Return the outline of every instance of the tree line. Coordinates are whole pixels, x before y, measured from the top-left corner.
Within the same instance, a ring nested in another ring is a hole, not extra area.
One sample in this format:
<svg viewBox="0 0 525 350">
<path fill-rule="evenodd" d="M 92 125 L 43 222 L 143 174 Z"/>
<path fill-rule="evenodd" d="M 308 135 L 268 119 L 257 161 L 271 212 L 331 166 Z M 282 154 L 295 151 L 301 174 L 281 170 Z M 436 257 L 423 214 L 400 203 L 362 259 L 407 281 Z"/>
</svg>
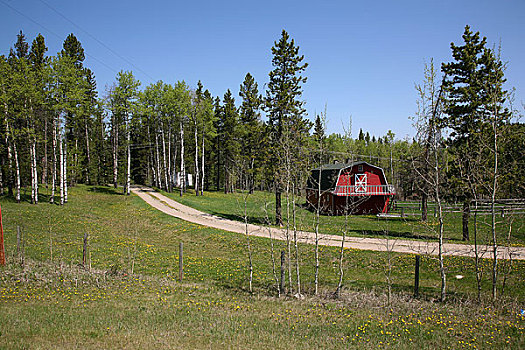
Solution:
<svg viewBox="0 0 525 350">
<path fill-rule="evenodd" d="M 31 202 L 38 204 L 41 185 L 47 189 L 46 201 L 67 203 L 67 188 L 78 183 L 122 185 L 124 193 L 129 194 L 131 183 L 147 184 L 169 191 L 185 193 L 190 173 L 196 196 L 210 190 L 223 190 L 227 193 L 240 189 L 253 192 L 256 188 L 275 192 L 276 222 L 282 224 L 281 193 L 292 186 L 297 192 L 304 187 L 311 167 L 326 163 L 365 160 L 382 167 L 402 198 L 419 198 L 425 209 L 429 191 L 420 175 L 428 172 L 429 143 L 434 136 L 429 134 L 428 106 L 413 118 L 417 133 L 413 139 L 397 140 L 391 131 L 377 138 L 362 130 L 356 139 L 352 138 L 350 120 L 347 133 L 325 135 L 326 111 L 315 116 L 313 124 L 306 116 L 301 90 L 307 79 L 305 72 L 308 66 L 293 39 L 284 30 L 272 48 L 272 66 L 266 91 L 260 91 L 255 78 L 248 72 L 239 88 L 237 108 L 233 91 L 229 90 L 222 97 L 212 96 L 200 81 L 194 89 L 182 80 L 171 84 L 159 80 L 143 88 L 132 72 L 121 71 L 102 97 L 98 96 L 94 73 L 84 65 L 84 48 L 72 33 L 64 40 L 63 49 L 54 56 L 46 56 L 47 49 L 43 35 L 38 34 L 30 46 L 21 31 L 8 56 L 0 56 L 0 108 L 2 112 L 0 191 L 6 191 L 20 202 L 23 187 L 31 187 Z M 525 197 L 525 174 L 522 149 L 524 126 L 513 119 L 515 111 L 507 106 L 504 113 L 493 109 L 509 103 L 508 93 L 502 89 L 505 68 L 495 50 L 486 47 L 486 41 L 467 27 L 464 36 L 465 46 L 451 46 L 454 61 L 442 65 L 443 79 L 439 83 L 441 95 L 429 104 L 444 100 L 439 112 L 445 116 L 435 121 L 443 132 L 439 136 L 443 146 L 446 172 L 444 190 L 448 201 L 464 202 L 465 208 L 476 198 L 488 196 L 486 169 L 494 155 L 486 139 L 495 132 L 485 116 L 495 112 L 504 115 L 498 123 L 498 183 L 496 197 Z M 426 121 L 420 121 L 422 115 L 428 116 Z"/>
</svg>

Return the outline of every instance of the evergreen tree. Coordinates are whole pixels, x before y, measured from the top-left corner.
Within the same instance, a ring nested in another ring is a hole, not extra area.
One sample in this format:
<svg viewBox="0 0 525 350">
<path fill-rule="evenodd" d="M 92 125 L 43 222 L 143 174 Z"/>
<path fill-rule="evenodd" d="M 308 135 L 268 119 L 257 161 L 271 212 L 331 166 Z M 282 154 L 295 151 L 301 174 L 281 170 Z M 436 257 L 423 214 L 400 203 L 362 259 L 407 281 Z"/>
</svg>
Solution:
<svg viewBox="0 0 525 350">
<path fill-rule="evenodd" d="M 27 58 L 29 50 L 29 45 L 26 40 L 25 36 L 22 31 L 21 29 L 19 33 L 17 36 L 17 40 L 15 44 L 14 45 L 15 50 L 14 53 L 16 54 L 16 58 L 20 59 L 25 58 Z"/>
<path fill-rule="evenodd" d="M 84 50 L 80 42 L 73 33 L 68 35 L 63 44 L 63 49 L 61 54 L 71 58 L 73 64 L 79 68 L 81 68 L 84 60 L 85 59 Z"/>
<path fill-rule="evenodd" d="M 233 192 L 235 185 L 235 165 L 237 161 L 239 149 L 239 139 L 237 134 L 238 130 L 238 114 L 237 109 L 235 106 L 235 101 L 229 89 L 228 89 L 224 96 L 223 101 L 222 115 L 223 117 L 223 127 L 221 131 L 222 146 L 224 163 L 224 189 L 225 193 Z"/>
<path fill-rule="evenodd" d="M 274 43 L 272 50 L 272 64 L 274 68 L 269 74 L 270 79 L 265 101 L 266 109 L 269 115 L 271 151 L 272 152 L 271 161 L 272 171 L 274 175 L 274 184 L 276 199 L 276 225 L 282 225 L 281 203 L 282 181 L 281 166 L 283 141 L 285 133 L 293 131 L 298 133 L 307 126 L 302 119 L 305 113 L 304 102 L 300 98 L 302 94 L 302 84 L 306 83 L 307 79 L 301 75 L 307 67 L 308 63 L 303 63 L 304 56 L 299 54 L 299 48 L 284 29 L 279 41 Z"/>
<path fill-rule="evenodd" d="M 470 203 L 473 198 L 482 189 L 478 186 L 481 185 L 475 178 L 481 171 L 484 162 L 483 147 L 481 140 L 484 126 L 484 115 L 487 103 L 486 84 L 488 75 L 495 75 L 502 79 L 504 75 L 495 72 L 502 68 L 490 64 L 491 55 L 486 47 L 486 37 L 480 38 L 479 32 L 473 33 L 467 24 L 462 37 L 465 45 L 457 45 L 451 43 L 452 55 L 455 61 L 441 65 L 446 78 L 443 83 L 447 98 L 444 111 L 446 115 L 442 121 L 451 131 L 448 139 L 450 152 L 453 158 L 451 161 L 448 174 L 449 190 L 450 195 L 456 199 L 463 201 L 463 240 L 469 240 L 468 224 L 470 212 Z"/>
<path fill-rule="evenodd" d="M 239 134 L 241 157 L 241 165 L 246 179 L 244 187 L 252 193 L 254 189 L 256 170 L 261 164 L 261 156 L 263 153 L 261 139 L 263 128 L 260 118 L 260 109 L 262 102 L 262 97 L 258 91 L 258 86 L 251 74 L 247 73 L 244 81 L 241 85 L 239 95 L 243 100 L 240 109 L 240 125 Z"/>
<path fill-rule="evenodd" d="M 359 137 L 358 135 L 358 140 L 359 140 L 363 141 L 365 137 L 364 138 L 364 134 L 362 128 L 360 128 Z"/>
<path fill-rule="evenodd" d="M 315 148 L 319 151 L 316 156 L 316 163 L 320 165 L 321 165 L 323 161 L 323 157 L 322 152 L 324 148 L 324 144 L 326 136 L 325 135 L 325 127 L 322 120 L 320 115 L 317 115 L 315 121 L 314 126 L 314 130 L 313 134 L 315 142 L 316 143 Z"/>
</svg>

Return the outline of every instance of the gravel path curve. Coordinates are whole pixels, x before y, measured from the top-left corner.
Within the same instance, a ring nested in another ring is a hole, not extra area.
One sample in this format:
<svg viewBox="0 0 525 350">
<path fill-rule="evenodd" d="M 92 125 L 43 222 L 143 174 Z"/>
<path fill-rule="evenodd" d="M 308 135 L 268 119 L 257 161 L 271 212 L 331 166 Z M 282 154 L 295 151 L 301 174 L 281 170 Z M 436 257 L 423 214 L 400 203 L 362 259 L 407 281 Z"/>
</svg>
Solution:
<svg viewBox="0 0 525 350">
<path fill-rule="evenodd" d="M 241 222 L 230 220 L 199 211 L 175 201 L 150 188 L 141 186 L 133 186 L 131 191 L 153 207 L 169 215 L 194 223 L 209 227 L 237 233 L 246 234 L 247 228 L 249 235 L 282 240 L 286 240 L 286 229 L 262 227 L 250 224 L 246 225 Z M 438 243 L 413 240 L 409 240 L 374 238 L 349 237 L 345 238 L 345 248 L 376 251 L 390 251 L 404 253 L 431 255 L 438 255 Z M 455 256 L 464 256 L 475 257 L 473 245 L 445 243 L 443 247 L 444 255 Z M 498 257 L 504 259 L 525 260 L 525 247 L 498 247 Z M 342 236 L 323 234 L 319 234 L 319 244 L 326 246 L 341 246 Z M 298 231 L 298 239 L 300 243 L 315 244 L 315 233 Z M 477 247 L 482 257 L 487 258 L 492 258 L 492 246 L 482 245 Z M 289 237 L 293 237 L 293 232 L 289 231 Z"/>
</svg>

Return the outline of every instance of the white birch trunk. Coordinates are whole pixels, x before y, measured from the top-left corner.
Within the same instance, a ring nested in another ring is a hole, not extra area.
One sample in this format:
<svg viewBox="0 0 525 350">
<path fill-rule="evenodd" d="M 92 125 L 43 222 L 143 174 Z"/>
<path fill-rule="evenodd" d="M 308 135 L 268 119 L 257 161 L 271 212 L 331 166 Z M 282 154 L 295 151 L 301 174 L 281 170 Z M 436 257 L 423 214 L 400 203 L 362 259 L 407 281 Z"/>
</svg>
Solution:
<svg viewBox="0 0 525 350">
<path fill-rule="evenodd" d="M 443 219 L 442 206 L 440 194 L 440 180 L 439 175 L 440 173 L 437 140 L 439 138 L 434 137 L 434 177 L 435 197 L 438 207 L 438 213 L 439 229 L 438 233 L 439 243 L 438 247 L 439 249 L 438 256 L 440 269 L 441 283 L 440 299 L 443 303 L 446 298 L 446 277 L 444 265 L 443 246 L 444 224 Z"/>
<path fill-rule="evenodd" d="M 494 158 L 493 179 L 493 184 L 491 198 L 491 227 L 493 250 L 492 282 L 492 298 L 495 302 L 497 295 L 497 281 L 498 273 L 497 274 L 498 261 L 497 252 L 498 250 L 496 232 L 496 221 L 495 202 L 497 190 L 498 168 L 498 155 L 497 132 L 497 122 L 496 115 L 495 113 L 493 123 L 493 130 L 494 134 L 493 143 Z"/>
<path fill-rule="evenodd" d="M 319 224 L 320 220 L 321 192 L 321 183 L 322 163 L 321 159 L 319 170 L 318 182 L 317 197 L 318 198 L 316 210 L 315 231 L 315 282 L 314 280 L 315 287 L 315 295 L 319 294 L 318 293 L 319 271 L 320 264 L 319 261 Z"/>
<path fill-rule="evenodd" d="M 20 203 L 21 199 L 21 193 L 20 188 L 21 184 L 20 175 L 20 169 L 19 164 L 18 153 L 16 145 L 16 142 L 13 142 L 13 147 L 15 166 L 15 179 L 16 191 L 15 198 L 18 203 Z"/>
<path fill-rule="evenodd" d="M 157 186 L 160 188 L 162 188 L 162 176 L 160 166 L 160 154 L 158 138 L 159 137 L 157 133 L 156 132 L 155 139 L 155 148 L 156 160 L 155 158 L 157 173 Z"/>
<path fill-rule="evenodd" d="M 65 202 L 64 197 L 64 192 L 65 194 L 64 187 L 65 179 L 64 172 L 65 168 L 64 163 L 64 157 L 63 142 L 62 135 L 60 135 L 59 144 L 59 151 L 60 159 L 59 163 L 60 171 L 60 178 L 59 182 L 60 190 L 60 205 L 64 205 Z"/>
<path fill-rule="evenodd" d="M 125 193 L 126 195 L 130 195 L 130 185 L 131 173 L 130 175 L 131 167 L 131 157 L 130 148 L 131 144 L 130 135 L 131 134 L 129 124 L 129 117 L 130 116 L 126 115 L 126 131 L 127 151 L 127 161 L 126 182 L 126 188 Z"/>
<path fill-rule="evenodd" d="M 118 174 L 118 131 L 117 118 L 114 114 L 113 117 L 113 126 L 112 124 L 113 132 L 113 180 L 114 188 L 117 188 Z"/>
<path fill-rule="evenodd" d="M 63 145 L 64 159 L 63 163 L 64 171 L 64 202 L 67 203 L 68 201 L 68 191 L 67 172 L 67 144 L 65 135 L 65 131 L 64 130 L 63 141 Z"/>
<path fill-rule="evenodd" d="M 53 155 L 52 168 L 52 179 L 51 190 L 50 203 L 54 203 L 54 200 L 56 184 L 57 160 L 56 150 L 57 144 L 56 120 L 56 119 L 53 115 L 53 121 L 52 128 L 53 126 L 52 137 L 53 137 L 52 142 Z"/>
<path fill-rule="evenodd" d="M 172 157 L 172 143 L 171 130 L 171 126 L 168 131 L 168 147 L 167 145 L 168 153 L 167 160 L 168 172 L 167 176 L 168 186 L 168 191 L 172 193 L 173 184 L 173 180 L 172 182 L 173 176 L 173 172 L 171 159 Z"/>
<path fill-rule="evenodd" d="M 31 183 L 31 204 L 34 204 L 35 196 L 35 184 L 34 177 L 35 173 L 33 167 L 34 164 L 33 159 L 34 157 L 33 152 L 32 141 L 30 141 L 29 149 L 30 159 L 30 163 Z"/>
<path fill-rule="evenodd" d="M 181 148 L 180 152 L 181 156 L 180 179 L 179 183 L 180 189 L 180 196 L 182 196 L 185 191 L 186 179 L 185 169 L 184 154 L 185 149 L 184 148 L 184 131 L 183 122 L 183 118 L 181 115 L 180 122 L 180 138 Z"/>
<path fill-rule="evenodd" d="M 201 157 L 201 185 L 200 189 L 201 193 L 201 196 L 203 196 L 204 185 L 205 171 L 205 139 L 204 130 L 204 126 L 203 124 L 202 134 L 202 138 Z"/>
<path fill-rule="evenodd" d="M 164 180 L 165 186 L 165 190 L 168 191 L 169 190 L 168 186 L 168 165 L 166 157 L 166 142 L 165 137 L 164 126 L 162 126 L 161 134 L 162 142 L 162 150 L 163 170 Z"/>
<path fill-rule="evenodd" d="M 48 139 L 48 118 L 49 117 L 45 116 L 44 129 L 44 155 L 42 167 L 42 182 L 45 186 L 47 189 L 48 187 L 48 145 L 47 147 Z"/>
<path fill-rule="evenodd" d="M 199 151 L 198 140 L 197 119 L 195 114 L 194 123 L 195 129 L 194 133 L 195 143 L 195 176 L 194 183 L 195 193 L 197 197 L 199 194 L 199 176 L 198 155 Z"/>
<path fill-rule="evenodd" d="M 8 114 L 8 106 L 7 102 L 4 101 L 4 111 L 5 133 L 5 142 L 7 149 L 8 166 L 7 179 L 8 188 L 9 194 L 12 194 L 12 175 L 13 171 L 12 166 L 12 159 L 13 155 L 12 154 L 11 143 L 9 123 Z M 5 95 L 5 90 L 3 90 L 3 91 Z"/>
<path fill-rule="evenodd" d="M 32 162 L 31 166 L 32 170 L 32 195 L 33 193 L 32 200 L 33 204 L 38 204 L 38 179 L 37 166 L 36 143 L 36 139 L 33 138 L 31 146 L 31 151 L 32 157 L 31 162 Z"/>
</svg>

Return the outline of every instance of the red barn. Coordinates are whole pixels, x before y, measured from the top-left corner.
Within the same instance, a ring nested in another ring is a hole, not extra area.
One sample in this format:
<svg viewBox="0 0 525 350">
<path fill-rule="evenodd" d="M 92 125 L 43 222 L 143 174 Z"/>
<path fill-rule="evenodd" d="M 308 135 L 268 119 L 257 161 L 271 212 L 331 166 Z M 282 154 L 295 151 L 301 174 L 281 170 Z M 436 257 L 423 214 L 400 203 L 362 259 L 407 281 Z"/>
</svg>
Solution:
<svg viewBox="0 0 525 350">
<path fill-rule="evenodd" d="M 318 195 L 320 186 L 320 209 L 323 214 L 337 215 L 341 215 L 347 212 L 351 214 L 375 214 L 387 212 L 389 200 L 395 194 L 395 190 L 393 186 L 388 184 L 383 169 L 363 161 L 350 164 L 327 164 L 312 170 L 307 185 L 307 201 L 312 207 L 316 208 L 319 201 Z"/>
</svg>

